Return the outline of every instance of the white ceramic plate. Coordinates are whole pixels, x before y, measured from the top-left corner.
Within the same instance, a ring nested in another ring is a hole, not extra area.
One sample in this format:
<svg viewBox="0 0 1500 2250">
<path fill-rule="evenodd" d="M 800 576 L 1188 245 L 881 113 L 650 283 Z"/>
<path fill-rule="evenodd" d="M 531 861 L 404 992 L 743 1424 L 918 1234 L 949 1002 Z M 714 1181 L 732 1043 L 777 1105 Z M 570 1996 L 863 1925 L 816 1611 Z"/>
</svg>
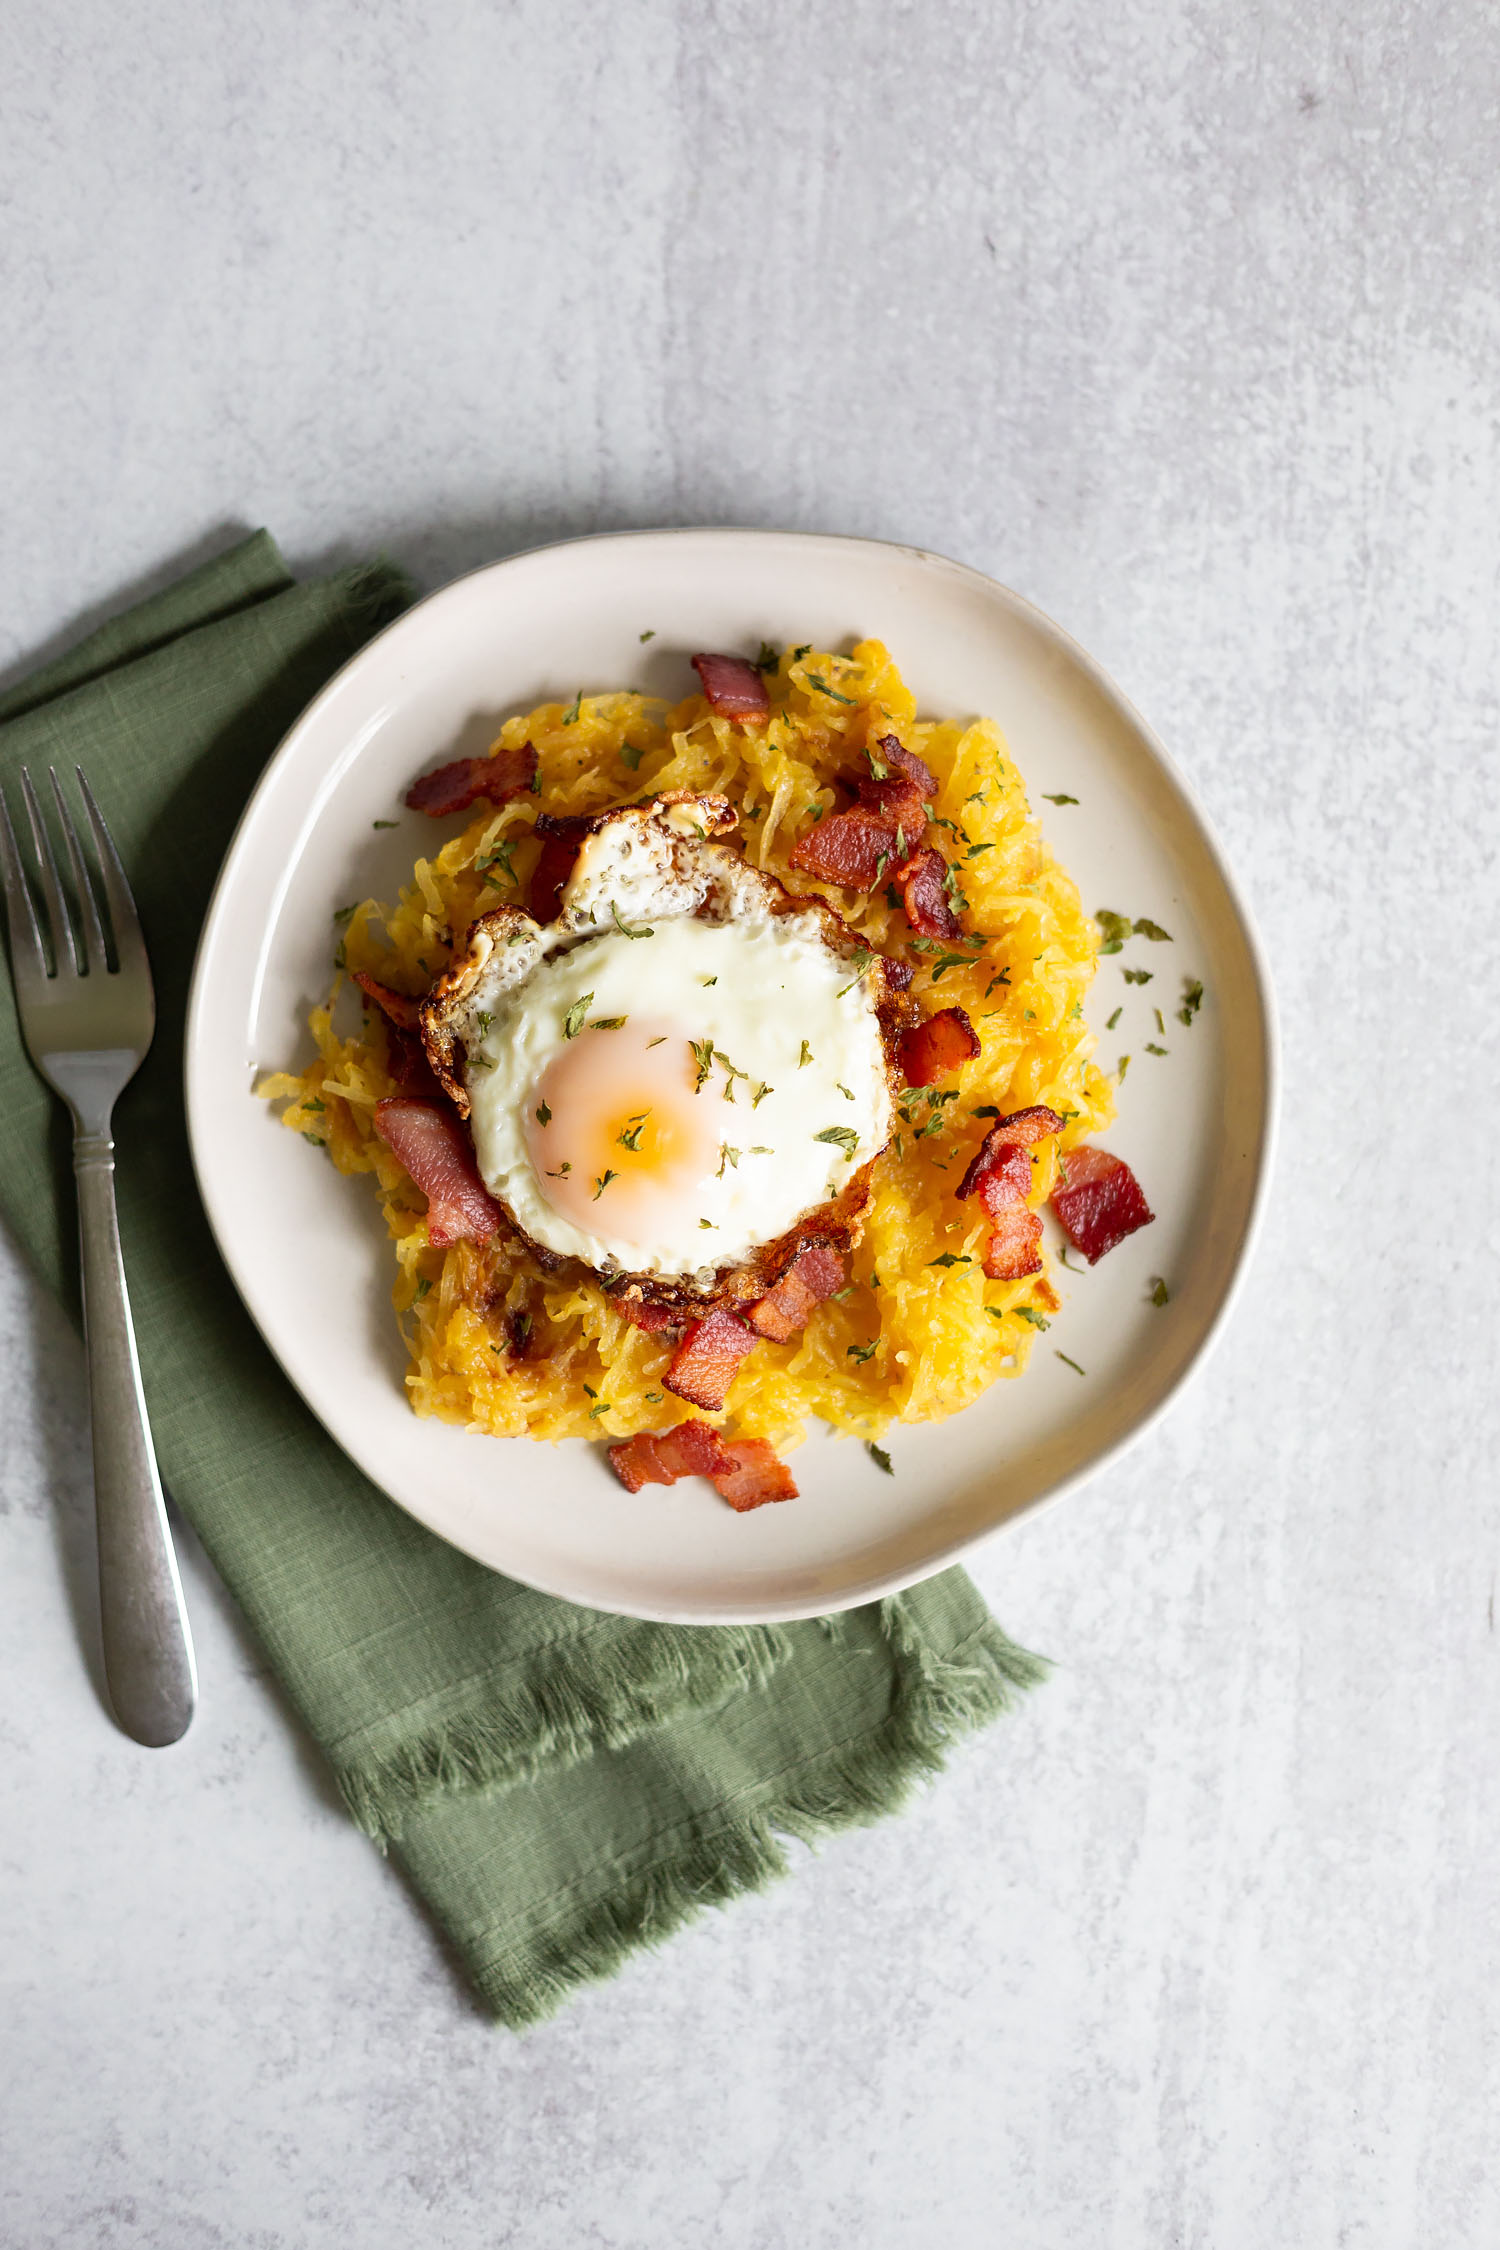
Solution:
<svg viewBox="0 0 1500 2250">
<path fill-rule="evenodd" d="M 835 537 L 690 529 L 587 539 L 518 556 L 451 584 L 382 632 L 323 690 L 282 743 L 249 804 L 222 871 L 196 962 L 187 1045 L 187 1109 L 199 1181 L 222 1252 L 265 1338 L 316 1414 L 369 1477 L 429 1528 L 498 1571 L 577 1602 L 649 1618 L 705 1623 L 789 1618 L 847 1607 L 927 1576 L 1018 1514 L 1096 1472 L 1151 1423 L 1201 1357 L 1226 1313 L 1265 1195 L 1273 1128 L 1275 1055 L 1269 980 L 1244 906 L 1190 790 L 1137 715 L 1081 649 L 1028 603 L 970 569 L 917 550 Z M 805 642 L 838 648 L 863 635 L 887 642 L 926 715 L 993 715 L 1002 726 L 1057 852 L 1081 883 L 1085 905 L 1150 916 L 1173 933 L 1171 946 L 1138 941 L 1103 965 L 1090 1004 L 1107 1068 L 1127 1049 L 1134 1057 L 1109 1145 L 1134 1165 L 1158 1219 L 1087 1274 L 1054 1273 L 1065 1303 L 1027 1371 L 949 1422 L 890 1434 L 891 1477 L 857 1444 L 815 1428 L 794 1459 L 801 1499 L 739 1517 L 701 1479 L 626 1495 L 596 1446 L 494 1440 L 412 1415 L 401 1387 L 405 1357 L 389 1304 L 392 1258 L 368 1180 L 341 1178 L 250 1092 L 260 1073 L 308 1055 L 307 1008 L 327 990 L 335 903 L 373 893 L 388 899 L 445 830 L 400 806 L 406 787 L 427 766 L 485 749 L 506 714 L 577 690 L 633 685 L 677 699 L 693 686 L 690 651 Z M 1201 977 L 1207 998 L 1190 1031 L 1172 1019 L 1184 975 Z M 1168 1021 L 1164 1060 L 1145 1054 L 1158 995 Z M 1144 992 L 1118 973 L 1137 960 L 1156 974 Z M 1169 1279 L 1170 1306 L 1149 1303 L 1155 1274 Z M 1077 806 L 1045 807 L 1044 792 L 1068 792 Z"/>
</svg>

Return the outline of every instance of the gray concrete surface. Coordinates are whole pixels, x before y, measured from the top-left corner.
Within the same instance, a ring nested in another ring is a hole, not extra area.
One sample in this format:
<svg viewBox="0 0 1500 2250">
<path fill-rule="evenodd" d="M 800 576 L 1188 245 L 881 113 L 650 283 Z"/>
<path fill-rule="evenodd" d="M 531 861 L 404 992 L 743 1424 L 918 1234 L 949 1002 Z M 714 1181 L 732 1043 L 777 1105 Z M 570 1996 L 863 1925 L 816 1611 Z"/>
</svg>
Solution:
<svg viewBox="0 0 1500 2250">
<path fill-rule="evenodd" d="M 10 1258 L 0 1271 L 0 2241 L 10 2250 L 483 2247 L 1231 2250 L 1488 2250 L 1500 2237 L 1497 1328 L 1496 1019 L 1499 63 L 1487 8 L 990 0 L 666 0 L 111 6 L 12 0 L 0 97 L 4 550 L 0 666 L 17 669 L 243 526 L 266 521 L 305 568 L 389 546 L 430 584 L 516 546 L 598 526 L 733 521 L 855 531 L 931 545 L 992 571 L 1064 620 L 1148 713 L 1204 792 L 1257 907 L 1280 981 L 1288 1083 L 1279 1191 L 1250 1285 L 1209 1373 L 1124 1468 L 988 1549 L 977 1573 L 1011 1631 L 1059 1659 L 1056 1679 L 900 1822 L 840 1842 L 519 2043 L 482 2025 L 396 1881 L 339 1813 L 205 1569 L 188 1564 L 207 1694 L 180 1752 L 137 1754 L 102 1718 L 89 1668 L 88 1492 L 78 1351 Z"/>
</svg>

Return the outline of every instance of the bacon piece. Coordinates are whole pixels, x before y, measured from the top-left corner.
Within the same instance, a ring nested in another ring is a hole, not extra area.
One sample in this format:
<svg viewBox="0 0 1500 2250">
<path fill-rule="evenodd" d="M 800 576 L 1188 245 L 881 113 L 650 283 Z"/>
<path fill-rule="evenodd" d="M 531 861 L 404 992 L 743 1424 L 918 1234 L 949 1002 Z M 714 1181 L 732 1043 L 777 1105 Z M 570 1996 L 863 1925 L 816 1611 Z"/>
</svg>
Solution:
<svg viewBox="0 0 1500 2250">
<path fill-rule="evenodd" d="M 1071 1243 L 1092 1265 L 1131 1234 L 1154 1221 L 1154 1216 L 1129 1165 L 1097 1145 L 1078 1148 L 1061 1158 L 1062 1185 L 1053 1191 L 1052 1205 Z"/>
<path fill-rule="evenodd" d="M 480 797 L 499 805 L 534 788 L 537 771 L 537 755 L 529 741 L 515 748 L 503 748 L 489 757 L 456 760 L 422 776 L 410 787 L 405 800 L 407 807 L 441 818 L 466 809 Z"/>
<path fill-rule="evenodd" d="M 965 1009 L 956 1005 L 933 1013 L 901 1034 L 899 1046 L 901 1067 L 908 1086 L 927 1087 L 981 1053 L 981 1045 Z"/>
<path fill-rule="evenodd" d="M 961 1199 L 977 1191 L 991 1220 L 992 1232 L 983 1263 L 988 1278 L 1010 1281 L 1041 1271 L 1041 1219 L 1026 1203 L 1032 1184 L 1031 1160 L 1026 1152 L 1029 1145 L 1061 1129 L 1062 1121 L 1052 1109 L 1039 1105 L 1010 1114 L 991 1127 L 956 1192 Z"/>
<path fill-rule="evenodd" d="M 652 1482 L 670 1484 L 676 1481 L 674 1472 L 669 1471 L 661 1459 L 656 1437 L 649 1433 L 637 1433 L 629 1438 L 610 1445 L 608 1452 L 610 1463 L 621 1483 L 633 1494 Z"/>
<path fill-rule="evenodd" d="M 859 804 L 847 811 L 826 816 L 796 843 L 790 855 L 791 865 L 815 877 L 868 893 L 881 878 L 894 855 L 894 827 L 877 811 Z"/>
<path fill-rule="evenodd" d="M 632 1492 L 651 1482 L 671 1484 L 688 1475 L 715 1475 L 732 1473 L 737 1465 L 734 1454 L 711 1424 L 691 1419 L 663 1432 L 638 1434 L 609 1448 L 610 1460 L 621 1480 Z"/>
<path fill-rule="evenodd" d="M 736 1462 L 732 1470 L 715 1474 L 712 1480 L 720 1494 L 736 1512 L 747 1512 L 764 1504 L 797 1498 L 798 1489 L 789 1469 L 775 1454 L 768 1442 L 756 1439 L 730 1441 L 724 1449 Z"/>
<path fill-rule="evenodd" d="M 991 1126 L 956 1191 L 959 1198 L 965 1198 L 978 1188 L 986 1174 L 1000 1163 L 1007 1148 L 1015 1146 L 1027 1146 L 1062 1130 L 1062 1119 L 1048 1107 L 1038 1105 L 1012 1113 Z"/>
<path fill-rule="evenodd" d="M 707 1423 L 691 1419 L 663 1433 L 640 1433 L 608 1447 L 611 1465 L 626 1489 L 635 1493 L 649 1483 L 672 1484 L 687 1475 L 709 1476 L 724 1499 L 739 1513 L 765 1504 L 797 1497 L 797 1487 L 788 1470 L 765 1441 L 753 1439 L 726 1441 Z"/>
<path fill-rule="evenodd" d="M 738 1364 L 755 1340 L 753 1335 L 735 1315 L 719 1307 L 688 1327 L 663 1380 L 666 1387 L 690 1403 L 714 1412 L 722 1408 Z"/>
<path fill-rule="evenodd" d="M 961 925 L 953 911 L 945 885 L 949 865 L 941 852 L 929 847 L 916 853 L 894 873 L 909 925 L 923 935 L 951 939 L 961 935 Z"/>
<path fill-rule="evenodd" d="M 376 1103 L 375 1128 L 428 1199 L 429 1241 L 438 1248 L 463 1240 L 481 1244 L 489 1240 L 503 1223 L 504 1213 L 481 1182 L 468 1138 L 454 1110 L 445 1102 L 397 1095 Z"/>
<path fill-rule="evenodd" d="M 646 1299 L 627 1299 L 622 1306 L 631 1324 L 647 1333 L 657 1333 L 682 1325 L 682 1316 L 669 1306 Z"/>
<path fill-rule="evenodd" d="M 542 849 L 528 888 L 527 909 L 533 920 L 544 924 L 556 920 L 561 910 L 561 894 L 573 869 L 580 844 L 594 823 L 588 816 L 559 816 L 541 813 L 535 824 L 535 832 L 542 840 Z"/>
<path fill-rule="evenodd" d="M 861 778 L 854 785 L 860 805 L 881 815 L 891 834 L 893 855 L 897 861 L 904 861 L 923 836 L 928 822 L 928 806 L 919 789 L 904 776 L 893 776 L 880 780 Z"/>
<path fill-rule="evenodd" d="M 755 666 L 746 659 L 724 654 L 706 652 L 693 655 L 690 662 L 699 675 L 704 693 L 714 711 L 737 720 L 766 719 L 769 715 L 769 698 L 764 679 Z"/>
<path fill-rule="evenodd" d="M 873 774 L 875 764 L 883 764 L 915 785 L 925 799 L 930 801 L 936 797 L 938 786 L 936 778 L 921 758 L 904 747 L 894 735 L 879 737 L 867 750 Z"/>
<path fill-rule="evenodd" d="M 815 1244 L 802 1252 L 770 1291 L 748 1307 L 744 1316 L 762 1337 L 781 1343 L 803 1327 L 812 1310 L 844 1285 L 847 1270 L 840 1255 L 826 1244 Z"/>
<path fill-rule="evenodd" d="M 393 1025 L 414 1030 L 419 1027 L 421 1000 L 398 992 L 378 980 L 369 971 L 353 971 L 353 980 Z"/>
<path fill-rule="evenodd" d="M 442 1089 L 418 1034 L 394 1022 L 386 1024 L 387 1068 L 402 1094 L 435 1098 L 442 1097 Z"/>
</svg>

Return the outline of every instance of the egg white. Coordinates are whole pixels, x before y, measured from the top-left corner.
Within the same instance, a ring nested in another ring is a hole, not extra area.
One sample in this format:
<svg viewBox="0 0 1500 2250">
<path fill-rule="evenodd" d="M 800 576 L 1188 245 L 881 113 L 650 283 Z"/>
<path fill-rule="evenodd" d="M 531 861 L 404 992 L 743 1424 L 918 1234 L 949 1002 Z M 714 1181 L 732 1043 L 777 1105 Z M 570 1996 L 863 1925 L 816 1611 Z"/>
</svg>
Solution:
<svg viewBox="0 0 1500 2250">
<path fill-rule="evenodd" d="M 816 913 L 773 915 L 753 877 L 726 902 L 731 918 L 711 921 L 692 911 L 696 899 L 651 881 L 649 867 L 632 865 L 629 833 L 591 839 L 569 892 L 570 924 L 592 913 L 601 930 L 550 954 L 527 943 L 469 1047 L 465 1074 L 477 1160 L 486 1183 L 536 1242 L 604 1271 L 620 1269 L 700 1282 L 778 1236 L 831 1196 L 886 1144 L 893 1121 L 880 1029 L 863 977 L 826 945 Z M 716 1146 L 736 1152 L 672 1206 L 649 1241 L 628 1241 L 609 1232 L 607 1190 L 599 1197 L 597 1226 L 587 1231 L 555 1209 L 528 1150 L 526 1124 L 539 1080 L 568 1043 L 568 1015 L 588 996 L 587 1021 L 636 1014 L 675 1027 L 668 1037 L 710 1043 L 744 1075 L 732 1078 L 719 1062 L 692 1101 L 713 1105 Z M 818 1139 L 829 1127 L 853 1132 L 853 1145 Z M 752 1107 L 752 1087 L 768 1089 Z"/>
</svg>

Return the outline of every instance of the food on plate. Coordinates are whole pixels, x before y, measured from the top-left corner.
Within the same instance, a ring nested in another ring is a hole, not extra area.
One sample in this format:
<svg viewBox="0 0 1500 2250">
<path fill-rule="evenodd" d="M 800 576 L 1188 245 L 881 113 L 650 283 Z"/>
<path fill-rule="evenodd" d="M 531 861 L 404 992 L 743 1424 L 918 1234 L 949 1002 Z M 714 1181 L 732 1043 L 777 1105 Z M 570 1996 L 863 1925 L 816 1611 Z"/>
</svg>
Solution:
<svg viewBox="0 0 1500 2250">
<path fill-rule="evenodd" d="M 422 857 L 394 910 L 366 900 L 342 910 L 334 996 L 313 1014 L 316 1060 L 263 1086 L 343 1172 L 375 1175 L 400 1268 L 394 1298 L 408 1340 L 413 1408 L 490 1434 L 599 1439 L 628 1489 L 700 1475 L 741 1511 L 796 1495 L 784 1460 L 812 1417 L 868 1442 L 893 1423 L 945 1417 L 1022 1368 L 1057 1302 L 1046 1268 L 1041 1212 L 1049 1197 L 1066 1232 L 1092 1261 L 1151 1217 L 1129 1168 L 1084 1145 L 1115 1113 L 1082 1009 L 1101 943 L 1071 880 L 1052 858 L 995 723 L 924 720 L 884 647 L 864 641 L 847 656 L 804 648 L 692 658 L 703 690 L 673 707 L 628 691 L 578 696 L 508 720 L 487 756 L 440 763 L 409 786 L 412 811 L 464 824 Z"/>
</svg>

